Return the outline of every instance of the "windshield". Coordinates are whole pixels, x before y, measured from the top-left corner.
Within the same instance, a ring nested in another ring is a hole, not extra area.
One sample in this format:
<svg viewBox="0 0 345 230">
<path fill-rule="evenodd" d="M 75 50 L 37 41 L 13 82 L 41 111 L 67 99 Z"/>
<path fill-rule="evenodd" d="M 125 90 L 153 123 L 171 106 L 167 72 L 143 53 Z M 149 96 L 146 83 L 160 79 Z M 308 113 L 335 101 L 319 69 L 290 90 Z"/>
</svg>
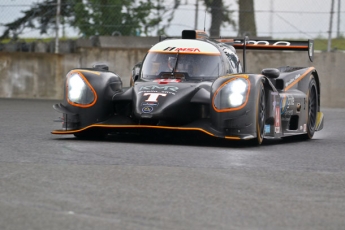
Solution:
<svg viewBox="0 0 345 230">
<path fill-rule="evenodd" d="M 192 78 L 216 78 L 220 76 L 222 68 L 220 56 L 216 55 L 194 54 L 186 54 L 181 52 L 177 53 L 168 53 L 150 52 L 146 57 L 143 63 L 141 77 L 145 79 L 154 79 L 162 77 L 162 73 L 172 73 L 170 76 L 174 75 L 175 77 L 180 76 Z M 173 73 L 187 73 L 178 75 Z M 164 76 L 169 76 L 168 74 L 164 74 Z"/>
</svg>

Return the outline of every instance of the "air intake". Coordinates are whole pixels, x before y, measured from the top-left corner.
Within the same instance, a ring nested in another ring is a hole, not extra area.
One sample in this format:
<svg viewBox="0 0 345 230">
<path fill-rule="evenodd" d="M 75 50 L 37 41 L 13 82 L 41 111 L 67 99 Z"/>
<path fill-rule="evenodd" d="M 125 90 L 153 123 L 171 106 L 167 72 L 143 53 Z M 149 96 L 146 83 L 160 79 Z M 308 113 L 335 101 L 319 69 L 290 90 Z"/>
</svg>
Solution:
<svg viewBox="0 0 345 230">
<path fill-rule="evenodd" d="M 205 31 L 197 30 L 183 30 L 182 33 L 182 39 L 200 39 L 204 40 L 208 39 L 208 36 Z"/>
</svg>

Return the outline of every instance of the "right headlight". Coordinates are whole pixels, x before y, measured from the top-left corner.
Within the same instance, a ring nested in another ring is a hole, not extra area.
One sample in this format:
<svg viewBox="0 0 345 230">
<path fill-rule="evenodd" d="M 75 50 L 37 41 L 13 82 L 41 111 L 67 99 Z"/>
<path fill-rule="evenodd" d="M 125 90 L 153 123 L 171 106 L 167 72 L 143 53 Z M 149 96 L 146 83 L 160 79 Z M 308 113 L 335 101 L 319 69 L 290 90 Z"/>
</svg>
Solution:
<svg viewBox="0 0 345 230">
<path fill-rule="evenodd" d="M 247 100 L 250 88 L 250 83 L 248 79 L 244 78 L 234 78 L 236 79 L 231 79 L 220 86 L 220 88 L 216 91 L 214 96 L 213 105 L 216 111 L 221 112 L 230 111 L 228 110 L 233 110 L 239 107 L 244 106 Z"/>
<path fill-rule="evenodd" d="M 68 75 L 67 84 L 67 96 L 69 103 L 74 104 L 72 105 L 83 107 L 87 107 L 92 106 L 95 101 L 96 97 L 96 95 L 94 91 L 90 85 L 86 83 L 82 76 L 79 75 L 79 73 L 72 73 L 69 77 Z"/>
</svg>

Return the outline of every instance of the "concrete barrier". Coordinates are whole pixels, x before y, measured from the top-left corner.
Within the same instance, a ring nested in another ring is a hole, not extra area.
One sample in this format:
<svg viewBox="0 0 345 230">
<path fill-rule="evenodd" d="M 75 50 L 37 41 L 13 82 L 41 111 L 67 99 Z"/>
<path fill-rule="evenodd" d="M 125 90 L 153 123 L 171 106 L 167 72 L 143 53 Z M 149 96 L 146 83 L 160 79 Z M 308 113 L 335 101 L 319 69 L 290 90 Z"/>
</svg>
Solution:
<svg viewBox="0 0 345 230">
<path fill-rule="evenodd" d="M 0 52 L 0 97 L 11 98 L 32 98 L 63 99 L 63 83 L 65 75 L 70 69 L 84 67 L 90 67 L 98 63 L 103 63 L 108 65 L 110 70 L 122 77 L 124 86 L 128 86 L 132 67 L 139 61 L 143 59 L 148 49 L 144 47 L 132 48 L 126 48 L 122 46 L 119 48 L 110 48 L 92 47 L 78 48 L 76 53 L 61 54 L 43 53 L 5 52 Z M 247 72 L 258 73 L 264 68 L 286 66 L 315 66 L 319 74 L 321 81 L 321 103 L 322 107 L 341 108 L 345 107 L 345 52 L 323 53 L 315 53 L 315 58 L 313 63 L 310 62 L 306 53 L 302 52 L 257 51 L 251 51 L 247 53 Z M 100 40 L 104 47 L 106 47 L 107 41 Z"/>
</svg>

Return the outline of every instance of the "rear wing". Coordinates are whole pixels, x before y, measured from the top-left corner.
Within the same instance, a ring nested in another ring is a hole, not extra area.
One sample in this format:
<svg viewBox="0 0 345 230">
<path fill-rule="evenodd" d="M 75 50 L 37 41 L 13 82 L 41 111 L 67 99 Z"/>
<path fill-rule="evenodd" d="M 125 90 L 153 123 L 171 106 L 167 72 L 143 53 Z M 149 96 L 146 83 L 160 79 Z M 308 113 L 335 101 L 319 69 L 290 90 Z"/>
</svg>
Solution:
<svg viewBox="0 0 345 230">
<path fill-rule="evenodd" d="M 248 37 L 243 38 L 245 39 L 236 39 L 238 38 L 232 39 L 214 39 L 215 41 L 228 44 L 233 46 L 234 48 L 239 49 L 243 49 L 243 58 L 244 70 L 245 68 L 245 57 L 246 49 L 255 50 L 280 50 L 303 51 L 308 51 L 308 56 L 310 61 L 312 62 L 314 58 L 314 42 L 313 40 L 301 41 L 297 41 L 275 40 L 256 40 L 248 39 Z"/>
<path fill-rule="evenodd" d="M 246 54 L 246 49 L 257 50 L 280 50 L 303 51 L 308 51 L 308 55 L 311 62 L 313 61 L 314 57 L 314 40 L 300 41 L 273 40 L 258 40 L 250 39 L 245 35 L 244 39 L 238 38 L 209 38 L 205 31 L 197 30 L 183 30 L 181 39 L 193 39 L 208 40 L 210 39 L 214 41 L 231 45 L 236 49 L 243 49 L 243 69 L 245 72 Z M 165 38 L 160 37 L 160 41 L 164 40 Z"/>
</svg>

